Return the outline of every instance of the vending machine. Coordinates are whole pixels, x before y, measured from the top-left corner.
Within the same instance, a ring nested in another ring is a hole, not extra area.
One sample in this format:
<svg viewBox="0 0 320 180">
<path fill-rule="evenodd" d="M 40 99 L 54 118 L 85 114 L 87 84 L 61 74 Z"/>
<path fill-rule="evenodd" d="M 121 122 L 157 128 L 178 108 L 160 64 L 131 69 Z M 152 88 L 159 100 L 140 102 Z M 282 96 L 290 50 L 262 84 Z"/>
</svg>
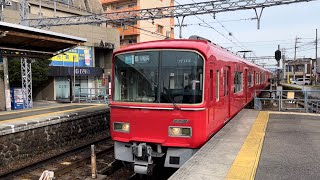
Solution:
<svg viewBox="0 0 320 180">
<path fill-rule="evenodd" d="M 21 88 L 11 88 L 10 93 L 11 91 L 11 109 L 13 110 L 24 109 L 24 105 L 25 101 L 23 94 L 23 92 Z"/>
</svg>

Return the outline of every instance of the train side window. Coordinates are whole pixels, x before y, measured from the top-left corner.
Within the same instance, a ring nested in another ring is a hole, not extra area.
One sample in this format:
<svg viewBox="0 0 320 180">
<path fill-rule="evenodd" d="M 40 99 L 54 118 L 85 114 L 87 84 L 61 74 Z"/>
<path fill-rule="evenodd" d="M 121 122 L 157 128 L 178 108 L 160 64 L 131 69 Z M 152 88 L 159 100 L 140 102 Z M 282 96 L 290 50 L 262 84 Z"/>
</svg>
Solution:
<svg viewBox="0 0 320 180">
<path fill-rule="evenodd" d="M 251 72 L 249 72 L 248 79 L 248 87 L 252 87 L 253 85 L 254 80 L 253 77 L 253 73 Z"/>
<path fill-rule="evenodd" d="M 260 84 L 259 83 L 259 73 L 256 73 L 256 85 Z"/>
<path fill-rule="evenodd" d="M 220 73 L 218 69 L 216 72 L 216 101 L 218 102 L 220 98 L 220 92 L 219 94 L 220 88 L 219 89 L 220 86 Z"/>
<path fill-rule="evenodd" d="M 243 90 L 243 75 L 242 77 L 243 73 L 241 72 L 234 72 L 234 93 L 235 93 L 239 92 Z"/>
<path fill-rule="evenodd" d="M 223 80 L 224 84 L 223 82 L 224 88 L 224 96 L 228 96 L 229 95 L 228 88 L 229 85 L 228 74 L 227 70 L 223 70 Z"/>
</svg>

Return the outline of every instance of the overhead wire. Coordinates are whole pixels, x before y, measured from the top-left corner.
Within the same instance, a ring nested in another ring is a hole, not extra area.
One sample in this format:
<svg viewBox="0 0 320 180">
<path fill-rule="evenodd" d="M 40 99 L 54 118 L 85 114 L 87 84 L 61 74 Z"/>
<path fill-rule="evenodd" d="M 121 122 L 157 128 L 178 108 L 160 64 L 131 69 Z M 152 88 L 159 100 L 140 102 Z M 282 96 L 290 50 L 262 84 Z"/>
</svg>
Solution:
<svg viewBox="0 0 320 180">
<path fill-rule="evenodd" d="M 247 49 L 245 50 L 250 50 L 245 46 L 235 37 L 231 31 L 230 31 L 217 19 L 216 18 L 214 15 L 210 14 L 221 26 L 221 27 L 227 31 L 229 36 L 233 37 L 239 44 L 245 48 Z M 251 51 L 252 54 L 256 57 L 258 56 L 253 52 L 255 51 Z M 197 3 L 193 0 L 191 1 L 195 3 Z"/>
<path fill-rule="evenodd" d="M 245 49 L 237 44 L 233 41 L 227 37 L 222 33 L 213 27 L 202 19 L 196 15 L 195 16 L 195 17 L 202 21 L 202 22 L 208 26 L 208 28 L 212 29 L 219 34 L 225 38 L 229 41 L 231 42 L 238 47 L 243 50 L 245 50 Z M 177 4 L 182 5 L 180 3 L 175 0 L 174 0 Z"/>
</svg>

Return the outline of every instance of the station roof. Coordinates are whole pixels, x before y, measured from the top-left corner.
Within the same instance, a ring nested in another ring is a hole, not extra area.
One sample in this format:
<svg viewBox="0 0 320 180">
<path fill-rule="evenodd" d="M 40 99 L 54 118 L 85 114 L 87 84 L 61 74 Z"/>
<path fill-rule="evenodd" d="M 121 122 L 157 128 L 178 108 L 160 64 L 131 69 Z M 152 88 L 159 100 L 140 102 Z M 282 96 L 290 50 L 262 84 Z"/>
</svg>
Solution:
<svg viewBox="0 0 320 180">
<path fill-rule="evenodd" d="M 68 35 L 54 32 L 35 28 L 4 22 L 0 22 L 0 50 L 3 55 L 12 56 L 19 56 L 42 57 L 49 57 L 54 56 L 57 52 L 65 50 L 82 44 L 87 41 L 85 38 L 82 38 Z"/>
</svg>

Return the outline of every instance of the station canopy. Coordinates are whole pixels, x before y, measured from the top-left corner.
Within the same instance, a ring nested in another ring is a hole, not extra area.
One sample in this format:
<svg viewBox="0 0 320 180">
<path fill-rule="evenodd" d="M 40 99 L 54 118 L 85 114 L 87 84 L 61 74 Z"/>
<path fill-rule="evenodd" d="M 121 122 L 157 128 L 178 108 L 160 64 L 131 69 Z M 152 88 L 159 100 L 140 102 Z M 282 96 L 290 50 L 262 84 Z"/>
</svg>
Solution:
<svg viewBox="0 0 320 180">
<path fill-rule="evenodd" d="M 57 53 L 65 51 L 74 47 L 82 44 L 87 41 L 85 38 L 82 38 L 68 35 L 45 30 L 30 27 L 9 23 L 4 22 L 0 22 L 0 56 L 14 56 L 18 57 L 41 58 L 49 58 L 56 55 Z"/>
</svg>

